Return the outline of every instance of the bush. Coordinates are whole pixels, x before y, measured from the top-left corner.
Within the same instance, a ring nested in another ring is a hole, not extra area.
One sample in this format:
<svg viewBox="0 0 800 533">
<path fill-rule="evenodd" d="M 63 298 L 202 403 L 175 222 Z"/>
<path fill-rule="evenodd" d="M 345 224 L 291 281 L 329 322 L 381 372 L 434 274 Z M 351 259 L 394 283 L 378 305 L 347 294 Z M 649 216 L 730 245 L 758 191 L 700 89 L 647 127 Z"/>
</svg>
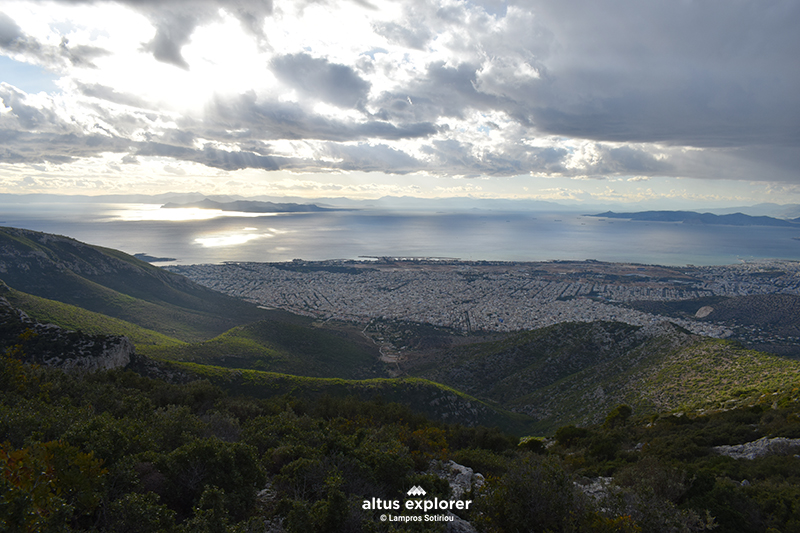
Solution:
<svg viewBox="0 0 800 533">
<path fill-rule="evenodd" d="M 210 485 L 216 487 L 224 493 L 224 507 L 235 520 L 241 520 L 254 504 L 256 493 L 264 484 L 266 478 L 259 465 L 254 448 L 246 444 L 221 442 L 213 437 L 194 441 L 179 448 L 168 455 L 159 457 L 155 462 L 158 469 L 166 478 L 165 493 L 161 495 L 181 517 L 189 516 L 203 494 Z"/>
<path fill-rule="evenodd" d="M 556 458 L 548 456 L 527 455 L 501 478 L 489 478 L 481 491 L 476 503 L 476 511 L 480 514 L 478 521 L 484 523 L 490 531 L 525 532 L 567 531 L 575 528 L 582 519 L 586 506 L 585 498 L 574 485 L 571 477 Z"/>
<path fill-rule="evenodd" d="M 554 437 L 557 443 L 561 446 L 566 448 L 578 445 L 579 444 L 590 436 L 590 430 L 583 428 L 579 428 L 570 424 L 569 426 L 563 426 L 556 431 Z"/>
</svg>

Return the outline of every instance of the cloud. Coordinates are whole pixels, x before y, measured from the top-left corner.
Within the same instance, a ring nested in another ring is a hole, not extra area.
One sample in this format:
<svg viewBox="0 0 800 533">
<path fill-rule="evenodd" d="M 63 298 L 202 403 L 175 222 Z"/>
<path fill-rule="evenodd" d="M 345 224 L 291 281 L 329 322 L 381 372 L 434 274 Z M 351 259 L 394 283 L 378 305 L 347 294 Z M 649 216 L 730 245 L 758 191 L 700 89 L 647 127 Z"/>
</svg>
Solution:
<svg viewBox="0 0 800 533">
<path fill-rule="evenodd" d="M 4 49 L 8 49 L 16 45 L 16 42 L 24 37 L 23 33 L 21 29 L 14 20 L 4 13 L 0 13 L 0 46 Z"/>
<path fill-rule="evenodd" d="M 196 162 L 211 167 L 229 171 L 247 168 L 254 168 L 268 170 L 277 170 L 282 167 L 273 157 L 265 156 L 250 152 L 235 152 L 217 149 L 207 146 L 202 149 L 194 149 L 152 142 L 139 143 L 134 154 L 138 156 L 149 156 L 166 157 L 186 161 Z"/>
<path fill-rule="evenodd" d="M 143 99 L 131 94 L 120 93 L 111 87 L 96 83 L 87 84 L 78 81 L 76 84 L 77 89 L 82 95 L 105 100 L 118 104 L 140 108 L 147 108 L 149 104 Z"/>
<path fill-rule="evenodd" d="M 219 18 L 221 9 L 236 17 L 249 33 L 263 40 L 265 37 L 261 29 L 261 25 L 265 17 L 272 14 L 272 0 L 123 0 L 123 3 L 143 13 L 156 26 L 156 33 L 152 40 L 144 45 L 144 49 L 150 51 L 157 60 L 186 69 L 190 68 L 181 53 L 182 47 L 188 43 L 195 29 L 199 26 Z"/>
<path fill-rule="evenodd" d="M 513 94 L 530 109 L 536 128 L 549 133 L 616 142 L 657 142 L 688 146 L 714 147 L 780 144 L 797 146 L 799 140 L 800 100 L 793 96 L 800 83 L 800 73 L 793 50 L 800 48 L 800 35 L 792 29 L 800 20 L 800 4 L 793 2 L 762 3 L 713 1 L 696 4 L 669 2 L 648 3 L 622 1 L 612 11 L 603 4 L 587 1 L 562 2 L 546 1 L 538 4 L 536 12 L 555 40 L 543 61 L 547 75 L 526 85 L 527 96 L 519 91 Z"/>
<path fill-rule="evenodd" d="M 146 17 L 151 33 L 96 39 L 102 27 L 92 22 L 61 36 L 53 22 L 46 37 L 23 17 L 0 14 L 0 52 L 61 71 L 61 99 L 39 100 L 5 84 L 0 90 L 5 110 L 0 115 L 3 141 L 2 161 L 71 161 L 106 151 L 123 154 L 127 163 L 154 157 L 197 163 L 226 171 L 250 168 L 264 170 L 422 172 L 447 176 L 491 177 L 519 175 L 634 179 L 661 176 L 796 182 L 800 155 L 800 70 L 795 55 L 800 46 L 800 3 L 792 1 L 712 0 L 700 3 L 570 0 L 463 2 L 416 1 L 399 4 L 375 0 L 374 5 L 328 2 L 291 3 L 250 0 L 122 0 L 117 3 Z M 131 61 L 131 72 L 83 69 L 110 51 Z M 216 32 L 233 16 L 242 26 L 245 38 L 229 49 Z M 240 66 L 247 75 L 238 87 L 218 79 L 222 64 Z M 96 5 L 106 0 L 61 0 L 56 6 Z M 183 101 L 197 95 L 206 105 L 184 110 Z M 162 76 L 150 83 L 140 82 L 155 71 Z"/>
<path fill-rule="evenodd" d="M 230 136 L 221 130 L 247 130 L 247 137 L 256 140 L 299 139 L 329 140 L 341 142 L 373 138 L 378 139 L 406 139 L 430 136 L 438 130 L 431 122 L 403 123 L 395 123 L 378 120 L 369 120 L 361 121 L 336 119 L 309 112 L 297 103 L 269 100 L 261 101 L 252 91 L 235 97 L 225 98 L 218 97 L 207 110 L 205 120 L 217 126 L 216 130 L 206 129 L 203 133 L 223 140 Z"/>
<path fill-rule="evenodd" d="M 329 164 L 331 168 L 353 171 L 378 171 L 396 174 L 405 174 L 417 171 L 424 166 L 422 162 L 402 151 L 384 144 L 375 145 L 363 143 L 356 145 L 344 145 L 329 143 L 322 150 L 328 157 L 339 161 Z"/>
<path fill-rule="evenodd" d="M 110 52 L 98 47 L 85 45 L 69 46 L 69 40 L 64 36 L 58 46 L 43 44 L 23 31 L 12 18 L 0 11 L 0 49 L 8 53 L 21 56 L 27 60 L 32 61 L 44 66 L 58 70 L 64 69 L 69 65 L 77 67 L 87 67 L 94 68 L 93 60 L 108 54 Z"/>
<path fill-rule="evenodd" d="M 272 0 L 120 0 L 121 3 L 146 16 L 155 27 L 156 32 L 152 39 L 142 45 L 143 49 L 151 53 L 156 60 L 185 69 L 190 67 L 182 54 L 182 49 L 190 40 L 197 27 L 212 21 L 219 20 L 221 9 L 238 19 L 247 32 L 264 42 L 266 38 L 262 30 L 263 19 L 273 13 Z M 108 3 L 115 0 L 61 0 L 66 4 L 93 4 Z"/>
<path fill-rule="evenodd" d="M 325 101 L 338 106 L 355 108 L 363 105 L 370 89 L 370 84 L 357 75 L 353 69 L 344 65 L 331 63 L 324 59 L 316 58 L 304 53 L 279 56 L 273 59 L 271 65 L 274 74 L 292 88 L 296 90 L 304 96 Z"/>
</svg>

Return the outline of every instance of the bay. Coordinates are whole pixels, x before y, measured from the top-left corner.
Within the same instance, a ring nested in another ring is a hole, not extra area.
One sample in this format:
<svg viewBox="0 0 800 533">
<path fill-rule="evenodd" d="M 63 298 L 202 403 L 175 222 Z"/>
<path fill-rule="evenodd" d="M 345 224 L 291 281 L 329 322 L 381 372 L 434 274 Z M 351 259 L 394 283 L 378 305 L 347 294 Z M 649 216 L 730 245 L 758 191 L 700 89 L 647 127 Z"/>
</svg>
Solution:
<svg viewBox="0 0 800 533">
<path fill-rule="evenodd" d="M 800 260 L 800 229 L 782 227 L 699 225 L 665 222 L 641 222 L 580 215 L 573 212 L 507 212 L 479 210 L 464 212 L 405 212 L 374 210 L 332 211 L 317 213 L 266 214 L 210 212 L 205 210 L 161 209 L 159 204 L 123 204 L 80 202 L 30 202 L 0 205 L 1 225 L 59 234 L 93 244 L 158 257 L 174 258 L 175 264 L 218 263 L 229 261 L 273 262 L 299 260 L 357 259 L 364 256 L 431 257 L 500 261 L 593 260 L 668 265 L 724 265 L 746 260 L 771 259 Z"/>
</svg>

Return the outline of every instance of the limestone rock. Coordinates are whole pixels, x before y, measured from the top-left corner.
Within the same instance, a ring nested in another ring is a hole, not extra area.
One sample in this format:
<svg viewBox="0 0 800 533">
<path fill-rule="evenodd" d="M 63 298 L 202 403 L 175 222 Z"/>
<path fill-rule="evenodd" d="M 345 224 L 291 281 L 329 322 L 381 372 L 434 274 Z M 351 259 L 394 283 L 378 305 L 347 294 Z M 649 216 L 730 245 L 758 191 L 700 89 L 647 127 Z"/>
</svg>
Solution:
<svg viewBox="0 0 800 533">
<path fill-rule="evenodd" d="M 784 455 L 792 453 L 793 449 L 800 448 L 800 439 L 792 439 L 781 437 L 772 438 L 762 437 L 761 439 L 740 445 L 725 445 L 712 447 L 712 450 L 716 453 L 737 459 L 753 459 L 769 455 Z"/>
<path fill-rule="evenodd" d="M 447 480 L 450 486 L 453 499 L 460 499 L 471 490 L 476 489 L 483 485 L 485 481 L 484 476 L 478 473 L 474 473 L 473 469 L 459 464 L 451 460 L 445 463 L 435 462 L 432 465 L 432 469 L 435 474 L 441 478 Z"/>
<path fill-rule="evenodd" d="M 446 531 L 448 533 L 477 533 L 477 531 L 470 522 L 466 521 L 451 513 L 448 513 L 448 516 L 452 517 L 452 521 L 447 522 Z"/>
</svg>

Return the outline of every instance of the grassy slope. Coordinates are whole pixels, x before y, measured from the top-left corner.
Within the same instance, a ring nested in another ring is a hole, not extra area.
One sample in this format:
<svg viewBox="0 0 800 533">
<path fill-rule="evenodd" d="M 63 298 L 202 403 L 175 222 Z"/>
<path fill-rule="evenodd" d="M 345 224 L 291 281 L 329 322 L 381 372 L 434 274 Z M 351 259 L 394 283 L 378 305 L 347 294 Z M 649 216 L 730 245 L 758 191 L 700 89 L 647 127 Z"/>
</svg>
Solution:
<svg viewBox="0 0 800 533">
<path fill-rule="evenodd" d="M 454 347 L 439 357 L 430 359 L 417 366 L 410 367 L 408 372 L 460 388 L 468 393 L 502 402 L 510 402 L 531 390 L 545 387 L 582 369 L 618 357 L 637 343 L 633 335 L 639 329 L 625 324 L 596 322 L 590 323 L 562 324 L 512 335 L 498 341 Z"/>
<path fill-rule="evenodd" d="M 180 346 L 149 347 L 139 351 L 145 355 L 159 359 L 200 363 L 230 368 L 251 369 L 318 377 L 332 377 L 358 379 L 386 376 L 384 367 L 378 360 L 378 350 L 364 339 L 358 342 L 337 332 L 280 321 L 259 321 L 234 328 L 208 341 Z"/>
<path fill-rule="evenodd" d="M 6 286 L 0 293 L 14 306 L 24 311 L 33 318 L 43 323 L 51 323 L 69 330 L 79 330 L 92 335 L 118 335 L 127 336 L 138 348 L 150 345 L 170 346 L 183 344 L 182 341 L 126 321 L 110 317 L 106 315 L 89 311 L 79 307 L 35 296 L 11 289 Z"/>
<path fill-rule="evenodd" d="M 338 396 L 356 396 L 367 401 L 380 396 L 384 401 L 401 403 L 434 419 L 470 425 L 483 425 L 489 427 L 497 427 L 517 435 L 530 434 L 532 419 L 525 415 L 510 412 L 441 384 L 418 378 L 350 380 L 335 378 L 324 378 L 306 377 L 253 370 L 240 370 L 176 361 L 173 365 L 196 374 L 233 393 L 263 398 L 273 397 L 287 394 L 314 399 L 325 395 Z"/>
<path fill-rule="evenodd" d="M 0 228 L 0 277 L 13 288 L 33 295 L 74 305 L 136 324 L 182 340 L 194 341 L 210 338 L 238 325 L 266 317 L 263 311 L 250 304 L 199 286 L 180 276 L 167 272 L 119 251 L 86 244 L 69 238 L 13 228 Z"/>
<path fill-rule="evenodd" d="M 603 416 L 617 405 L 624 403 L 630 405 L 640 414 L 680 410 L 691 411 L 710 411 L 752 404 L 762 395 L 781 390 L 790 390 L 799 384 L 800 363 L 768 354 L 744 349 L 733 343 L 711 339 L 702 339 L 689 346 L 678 348 L 647 346 L 608 364 L 589 368 L 516 400 L 506 407 L 518 408 L 540 419 L 540 427 L 547 432 L 567 423 L 582 425 L 601 421 Z"/>
<path fill-rule="evenodd" d="M 638 413 L 687 409 L 696 410 L 725 408 L 753 401 L 762 394 L 791 389 L 800 383 L 800 362 L 742 348 L 738 343 L 689 335 L 677 328 L 663 329 L 659 335 L 646 336 L 608 323 L 561 325 L 519 335 L 502 341 L 450 351 L 447 368 L 432 363 L 415 373 L 497 403 L 506 408 L 529 414 L 537 419 L 536 430 L 546 434 L 565 424 L 583 425 L 600 421 L 614 406 L 624 403 L 632 405 Z M 609 329 L 609 336 L 600 335 L 598 329 Z M 613 340 L 609 346 L 597 340 Z"/>
<path fill-rule="evenodd" d="M 739 344 L 717 339 L 703 339 L 696 344 L 671 354 L 655 365 L 642 385 L 645 390 L 652 389 L 650 396 L 656 408 L 672 406 L 694 410 L 704 409 L 728 408 L 738 405 L 747 405 L 765 393 L 794 388 L 800 385 L 800 361 L 742 348 Z"/>
</svg>

